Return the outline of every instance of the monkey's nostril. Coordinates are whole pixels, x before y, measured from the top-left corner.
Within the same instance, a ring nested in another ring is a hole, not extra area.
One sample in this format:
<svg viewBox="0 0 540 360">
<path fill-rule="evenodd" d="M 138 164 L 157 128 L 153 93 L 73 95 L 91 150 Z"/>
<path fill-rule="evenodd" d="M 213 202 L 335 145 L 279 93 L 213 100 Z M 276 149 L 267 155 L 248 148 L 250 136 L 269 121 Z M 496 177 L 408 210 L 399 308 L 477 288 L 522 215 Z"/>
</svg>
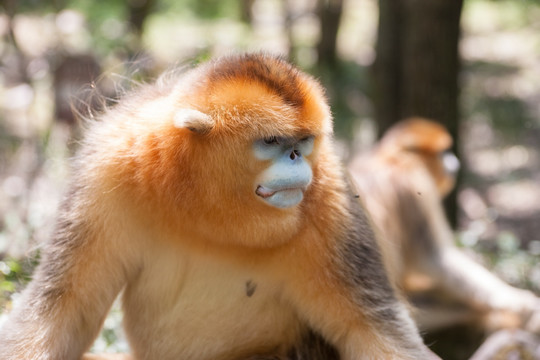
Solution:
<svg viewBox="0 0 540 360">
<path fill-rule="evenodd" d="M 290 159 L 293 160 L 297 159 L 296 158 L 301 156 L 301 153 L 297 150 L 293 150 L 290 155 Z"/>
</svg>

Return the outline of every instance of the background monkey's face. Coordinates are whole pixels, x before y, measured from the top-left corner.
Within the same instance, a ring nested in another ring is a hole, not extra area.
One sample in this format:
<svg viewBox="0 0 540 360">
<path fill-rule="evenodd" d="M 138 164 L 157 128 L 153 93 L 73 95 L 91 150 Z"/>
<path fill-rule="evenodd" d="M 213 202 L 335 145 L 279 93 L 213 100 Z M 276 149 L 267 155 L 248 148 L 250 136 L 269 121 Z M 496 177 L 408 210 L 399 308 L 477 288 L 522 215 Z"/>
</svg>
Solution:
<svg viewBox="0 0 540 360">
<path fill-rule="evenodd" d="M 416 117 L 407 119 L 394 127 L 384 136 L 381 142 L 380 149 L 387 157 L 400 158 L 402 162 L 404 158 L 410 161 L 415 161 L 417 166 L 425 167 L 433 179 L 442 199 L 454 188 L 457 173 L 460 167 L 460 163 L 456 156 L 451 152 L 452 139 L 447 130 L 441 125 L 437 123 L 426 119 Z"/>
<path fill-rule="evenodd" d="M 449 149 L 436 153 L 420 153 L 421 156 L 428 170 L 434 179 L 442 199 L 454 188 L 457 173 L 460 167 L 460 162 L 451 150 Z"/>
</svg>

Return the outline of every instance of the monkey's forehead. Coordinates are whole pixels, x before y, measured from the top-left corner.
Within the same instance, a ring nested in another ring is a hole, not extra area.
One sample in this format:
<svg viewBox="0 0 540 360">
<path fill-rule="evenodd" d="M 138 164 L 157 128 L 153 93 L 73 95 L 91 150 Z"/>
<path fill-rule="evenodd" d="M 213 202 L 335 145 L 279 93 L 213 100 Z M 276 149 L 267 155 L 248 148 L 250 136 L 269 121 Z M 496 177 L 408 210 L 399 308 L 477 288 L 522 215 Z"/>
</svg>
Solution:
<svg viewBox="0 0 540 360">
<path fill-rule="evenodd" d="M 210 116 L 214 117 L 217 126 L 240 128 L 250 127 L 261 132 L 266 132 L 270 135 L 286 135 L 296 133 L 318 133 L 327 132 L 331 125 L 330 113 L 327 105 L 322 99 L 318 98 L 307 92 L 303 95 L 302 106 L 297 106 L 286 101 L 281 95 L 269 91 L 265 86 L 258 83 L 248 83 L 240 81 L 232 81 L 215 91 L 211 92 L 205 106 Z"/>
<path fill-rule="evenodd" d="M 306 87 L 311 79 L 305 74 L 281 58 L 260 53 L 248 54 L 220 58 L 213 62 L 210 70 L 207 75 L 209 83 L 217 86 L 224 83 L 236 82 L 238 84 L 257 84 L 265 89 L 269 92 L 281 97 L 284 102 L 295 107 L 300 107 L 306 102 Z"/>
<path fill-rule="evenodd" d="M 262 134 L 290 136 L 315 135 L 332 132 L 332 121 L 328 105 L 322 88 L 317 81 L 281 59 L 263 54 L 254 54 L 222 58 L 196 69 L 197 75 L 190 78 L 193 86 L 184 87 L 183 92 L 198 109 L 212 117 L 216 123 L 216 129 L 230 129 L 239 130 L 249 127 Z"/>
</svg>

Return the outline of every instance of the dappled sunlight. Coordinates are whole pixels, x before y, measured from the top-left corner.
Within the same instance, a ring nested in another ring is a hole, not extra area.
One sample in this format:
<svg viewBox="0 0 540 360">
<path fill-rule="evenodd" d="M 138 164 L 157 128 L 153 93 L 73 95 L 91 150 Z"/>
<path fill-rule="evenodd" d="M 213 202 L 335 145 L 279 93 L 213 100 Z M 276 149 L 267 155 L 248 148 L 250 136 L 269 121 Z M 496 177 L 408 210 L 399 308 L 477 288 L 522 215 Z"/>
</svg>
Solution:
<svg viewBox="0 0 540 360">
<path fill-rule="evenodd" d="M 27 54 L 34 57 L 43 56 L 47 50 L 51 48 L 58 41 L 57 32 L 54 23 L 51 18 L 28 15 L 19 15 L 14 18 L 14 30 L 15 36 L 19 42 L 21 50 Z"/>
<path fill-rule="evenodd" d="M 487 266 L 494 269 L 500 276 L 511 283 L 540 289 L 540 266 L 538 262 L 538 252 L 533 251 L 540 237 L 540 132 L 540 64 L 538 60 L 540 17 L 540 8 L 532 3 L 477 1 L 466 2 L 462 20 L 463 36 L 460 46 L 464 67 L 462 82 L 462 110 L 463 114 L 460 151 L 465 169 L 458 198 L 461 211 L 459 238 L 462 245 L 472 248 L 481 254 Z"/>
<path fill-rule="evenodd" d="M 539 153 L 537 149 L 520 145 L 514 145 L 502 149 L 496 148 L 492 148 L 484 149 L 473 152 L 467 156 L 469 169 L 472 172 L 480 176 L 487 177 L 499 177 L 521 169 L 526 169 L 533 170 L 540 165 L 539 158 Z"/>
<path fill-rule="evenodd" d="M 376 36 L 378 13 L 378 8 L 376 0 L 364 0 L 362 1 L 345 1 L 340 33 L 338 35 L 338 50 L 343 58 L 354 61 L 361 65 L 366 66 L 372 65 L 376 56 L 374 46 L 376 40 Z M 356 34 L 352 37 L 350 34 Z"/>
<path fill-rule="evenodd" d="M 540 215 L 540 185 L 537 181 L 527 180 L 529 179 L 512 182 L 506 182 L 491 186 L 487 191 L 487 196 L 488 200 L 498 211 L 501 215 L 512 216 L 526 216 L 532 214 Z"/>
<path fill-rule="evenodd" d="M 536 51 L 539 41 L 537 34 L 537 30 L 533 29 L 519 29 L 521 30 L 492 32 L 475 35 L 474 33 L 463 39 L 460 45 L 461 52 L 463 56 L 470 60 L 483 60 L 488 59 L 494 62 L 512 63 L 522 65 L 530 65 L 532 58 L 520 56 L 524 53 L 533 53 Z"/>
<path fill-rule="evenodd" d="M 201 52 L 222 53 L 228 51 L 233 47 L 239 43 L 241 39 L 246 40 L 251 36 L 246 26 L 241 24 L 225 20 L 216 22 L 205 23 L 200 21 L 188 20 L 180 22 L 173 17 L 161 17 L 153 16 L 148 19 L 149 25 L 148 31 L 144 34 L 143 41 L 145 48 L 155 56 L 155 60 L 163 66 L 194 58 Z M 170 35 L 166 37 L 162 36 L 165 33 Z"/>
</svg>

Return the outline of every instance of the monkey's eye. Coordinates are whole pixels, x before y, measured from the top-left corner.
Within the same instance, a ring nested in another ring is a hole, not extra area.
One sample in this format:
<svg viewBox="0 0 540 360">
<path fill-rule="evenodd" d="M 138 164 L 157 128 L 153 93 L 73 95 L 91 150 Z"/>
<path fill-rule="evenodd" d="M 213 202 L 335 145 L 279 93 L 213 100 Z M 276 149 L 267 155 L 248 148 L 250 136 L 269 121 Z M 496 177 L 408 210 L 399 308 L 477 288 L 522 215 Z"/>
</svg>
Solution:
<svg viewBox="0 0 540 360">
<path fill-rule="evenodd" d="M 276 136 L 272 136 L 263 139 L 264 144 L 269 145 L 275 145 L 279 144 L 279 141 L 277 137 Z"/>
</svg>

